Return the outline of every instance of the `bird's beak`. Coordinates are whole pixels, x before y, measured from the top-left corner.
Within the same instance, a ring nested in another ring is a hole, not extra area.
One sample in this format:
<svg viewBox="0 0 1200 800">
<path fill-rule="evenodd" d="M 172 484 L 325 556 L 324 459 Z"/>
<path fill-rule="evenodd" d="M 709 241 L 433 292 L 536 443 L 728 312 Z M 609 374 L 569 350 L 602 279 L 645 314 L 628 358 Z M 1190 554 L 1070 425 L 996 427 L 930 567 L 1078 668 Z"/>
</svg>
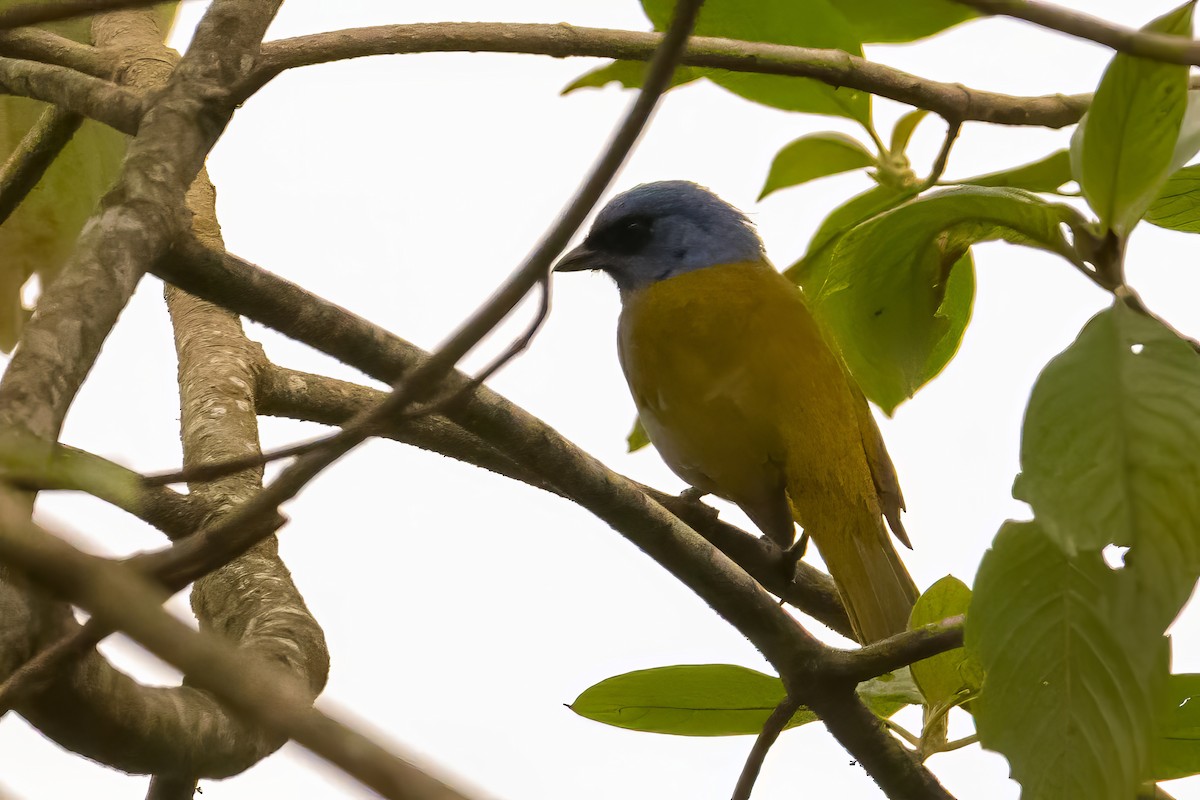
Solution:
<svg viewBox="0 0 1200 800">
<path fill-rule="evenodd" d="M 583 271 L 601 268 L 597 253 L 591 249 L 584 243 L 571 250 L 561 257 L 554 267 L 554 272 L 570 272 Z"/>
</svg>

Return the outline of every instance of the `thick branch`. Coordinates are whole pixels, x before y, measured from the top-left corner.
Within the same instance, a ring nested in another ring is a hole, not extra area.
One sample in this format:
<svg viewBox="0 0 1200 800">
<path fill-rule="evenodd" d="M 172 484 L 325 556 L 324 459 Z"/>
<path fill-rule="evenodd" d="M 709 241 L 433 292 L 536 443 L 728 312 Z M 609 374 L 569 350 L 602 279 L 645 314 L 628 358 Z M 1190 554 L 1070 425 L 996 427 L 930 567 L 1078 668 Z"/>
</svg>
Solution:
<svg viewBox="0 0 1200 800">
<path fill-rule="evenodd" d="M 22 512 L 21 504 L 8 492 L 0 498 L 0 559 L 70 602 L 84 608 L 97 619 L 124 632 L 155 655 L 178 667 L 197 685 L 283 737 L 293 739 L 342 768 L 384 796 L 398 800 L 464 800 L 464 796 L 375 744 L 370 739 L 310 708 L 311 689 L 259 655 L 237 651 L 214 635 L 194 631 L 159 607 L 167 597 L 133 569 L 83 553 L 34 526 Z"/>
<path fill-rule="evenodd" d="M 110 53 L 102 49 L 78 42 L 40 28 L 25 28 L 16 30 L 0 31 L 0 55 L 12 58 L 36 61 L 68 68 L 99 78 L 109 79 L 113 73 L 114 64 Z"/>
<path fill-rule="evenodd" d="M 179 363 L 181 430 L 185 464 L 224 459 L 259 449 L 255 396 L 256 374 L 264 359 L 260 349 L 245 337 L 238 316 L 168 285 L 165 292 L 173 327 Z M 196 582 L 192 589 L 192 607 L 203 629 L 219 631 L 230 641 L 285 669 L 297 684 L 309 686 L 313 698 L 325 686 L 330 659 L 322 631 L 305 604 L 279 554 L 276 538 L 268 537 L 251 550 Z M 212 511 L 205 524 L 223 517 L 262 489 L 262 469 L 255 469 L 189 487 L 189 499 Z M 188 193 L 188 205 L 193 214 L 192 230 L 212 247 L 223 249 L 215 208 L 215 192 L 203 169 Z M 251 730 L 252 735 L 228 744 L 232 763 L 241 766 L 264 758 L 285 743 L 282 739 Z M 173 769 L 160 769 L 152 784 L 152 793 L 162 797 L 201 776 L 186 771 L 186 764 Z M 205 728 L 180 731 L 177 739 L 190 739 L 203 746 Z M 226 717 L 226 710 L 213 708 L 214 713 Z"/>
<path fill-rule="evenodd" d="M 1058 128 L 1077 122 L 1087 108 L 1091 96 L 1063 96 L 1019 97 L 971 89 L 959 85 L 928 80 L 836 50 L 805 48 L 694 36 L 681 62 L 687 65 L 736 71 L 812 78 L 836 87 L 850 87 L 935 112 L 948 119 Z M 453 51 L 527 53 L 563 57 L 586 56 L 647 61 L 660 39 L 660 34 L 556 25 L 487 23 L 437 23 L 370 27 L 344 30 L 270 42 L 264 45 L 262 58 L 240 91 L 246 98 L 284 69 L 370 55 Z"/>
<path fill-rule="evenodd" d="M 720 520 L 711 508 L 646 486 L 640 488 L 742 567 L 770 592 L 843 635 L 853 639 L 853 630 L 831 577 L 803 562 L 797 562 L 792 580 L 787 582 L 779 550 L 763 539 Z M 336 379 L 269 365 L 259 373 L 259 412 L 331 425 L 341 425 L 357 413 L 382 399 L 384 392 Z M 518 462 L 506 452 L 442 416 L 432 415 L 405 420 L 383 435 L 393 439 L 457 459 L 559 495 L 567 495 L 553 483 L 554 475 L 546 471 L 536 457 Z"/>
<path fill-rule="evenodd" d="M 866 708 L 854 693 L 852 683 L 845 688 L 811 692 L 806 695 L 804 704 L 819 716 L 829 731 L 877 783 L 887 797 L 908 800 L 955 800 L 928 770 L 888 732 L 883 722 Z"/>
<path fill-rule="evenodd" d="M 51 103 L 65 109 L 99 121 L 125 133 L 137 134 L 143 113 L 142 97 L 134 91 L 65 67 L 17 59 L 0 57 L 0 93 L 27 97 Z"/>
<path fill-rule="evenodd" d="M 1117 25 L 1102 19 L 1076 11 L 1028 0 L 955 0 L 960 3 L 988 14 L 1006 16 L 1027 21 L 1046 28 L 1101 44 L 1124 53 L 1172 63 L 1200 65 L 1200 43 L 1187 37 L 1137 30 Z"/>
<path fill-rule="evenodd" d="M 837 657 L 831 660 L 833 671 L 858 682 L 865 681 L 919 661 L 963 646 L 963 616 L 956 616 L 911 630 L 865 646 L 857 650 L 837 651 Z"/>
<path fill-rule="evenodd" d="M 119 179 L 85 229 L 62 275 L 44 293 L 0 384 L 0 426 L 53 442 L 68 408 L 118 316 L 148 264 L 162 254 L 187 221 L 183 208 L 183 195 L 233 111 L 227 88 L 240 81 L 278 4 L 278 0 L 215 0 L 199 25 L 191 48 L 143 118 L 138 137 L 131 144 Z M 184 755 L 162 731 L 197 725 L 212 705 L 212 698 L 193 690 L 145 688 L 115 670 L 94 652 L 60 677 L 46 691 L 23 700 L 18 709 L 45 734 L 72 749 L 128 771 L 152 771 L 159 766 L 192 760 L 199 775 L 208 759 L 221 760 L 224 743 L 245 737 L 219 725 L 208 729 L 210 749 Z M 9 625 L 3 648 L 5 675 L 11 671 L 10 656 L 23 661 L 76 628 L 70 609 L 18 584 L 16 592 L 6 592 L 3 612 L 8 619 L 28 618 L 26 626 Z M 72 80 L 94 81 L 78 74 Z M 0 74 L 8 61 L 0 59 Z"/>
</svg>

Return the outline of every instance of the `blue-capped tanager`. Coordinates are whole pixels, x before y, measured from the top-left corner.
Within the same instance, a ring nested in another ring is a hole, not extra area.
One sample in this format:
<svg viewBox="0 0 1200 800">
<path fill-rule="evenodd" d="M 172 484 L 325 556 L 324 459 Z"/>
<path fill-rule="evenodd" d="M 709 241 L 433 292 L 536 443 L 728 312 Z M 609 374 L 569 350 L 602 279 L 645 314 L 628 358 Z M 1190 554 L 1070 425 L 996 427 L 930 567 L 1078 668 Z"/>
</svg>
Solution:
<svg viewBox="0 0 1200 800">
<path fill-rule="evenodd" d="M 555 271 L 602 270 L 616 281 L 623 305 L 618 328 L 619 357 L 644 428 L 667 465 L 697 490 L 734 501 L 773 542 L 786 551 L 794 544 L 797 521 L 815 544 L 838 586 L 858 639 L 869 643 L 905 630 L 917 592 L 888 535 L 883 518 L 900 541 L 911 547 L 899 517 L 904 506 L 895 471 L 862 392 L 808 308 L 802 292 L 771 265 L 753 225 L 744 214 L 703 187 L 683 180 L 644 184 L 615 197 L 601 210 L 584 242 L 561 258 Z"/>
</svg>

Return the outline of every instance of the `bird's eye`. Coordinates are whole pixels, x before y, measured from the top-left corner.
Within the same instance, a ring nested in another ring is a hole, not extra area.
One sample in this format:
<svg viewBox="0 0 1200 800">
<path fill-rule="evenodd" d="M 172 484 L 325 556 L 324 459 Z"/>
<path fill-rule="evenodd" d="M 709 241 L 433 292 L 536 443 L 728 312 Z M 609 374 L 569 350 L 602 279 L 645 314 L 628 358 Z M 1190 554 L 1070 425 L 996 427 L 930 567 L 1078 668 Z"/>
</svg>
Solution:
<svg viewBox="0 0 1200 800">
<path fill-rule="evenodd" d="M 649 242 L 652 237 L 652 222 L 649 217 L 639 216 L 633 216 L 619 220 L 602 233 L 600 243 L 603 249 L 609 252 L 624 255 L 633 255 L 643 249 Z"/>
</svg>

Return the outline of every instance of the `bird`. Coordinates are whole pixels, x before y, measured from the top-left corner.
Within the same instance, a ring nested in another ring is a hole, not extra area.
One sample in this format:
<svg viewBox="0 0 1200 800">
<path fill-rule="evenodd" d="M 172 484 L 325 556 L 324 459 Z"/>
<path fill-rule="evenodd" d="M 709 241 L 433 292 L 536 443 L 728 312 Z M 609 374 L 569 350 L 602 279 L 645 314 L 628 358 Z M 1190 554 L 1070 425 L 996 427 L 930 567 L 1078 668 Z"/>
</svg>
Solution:
<svg viewBox="0 0 1200 800">
<path fill-rule="evenodd" d="M 769 540 L 783 550 L 795 553 L 797 522 L 817 548 L 837 586 L 857 639 L 866 644 L 905 631 L 918 592 L 887 532 L 911 549 L 900 515 L 905 506 L 895 469 L 864 395 L 846 367 L 832 339 L 811 312 L 801 290 L 775 269 L 752 222 L 745 214 L 696 182 L 672 180 L 639 185 L 614 197 L 602 208 L 582 243 L 558 259 L 555 273 L 600 270 L 614 279 L 622 301 L 617 333 L 619 358 L 643 428 L 666 464 L 698 494 L 711 494 L 737 504 Z"/>
</svg>

